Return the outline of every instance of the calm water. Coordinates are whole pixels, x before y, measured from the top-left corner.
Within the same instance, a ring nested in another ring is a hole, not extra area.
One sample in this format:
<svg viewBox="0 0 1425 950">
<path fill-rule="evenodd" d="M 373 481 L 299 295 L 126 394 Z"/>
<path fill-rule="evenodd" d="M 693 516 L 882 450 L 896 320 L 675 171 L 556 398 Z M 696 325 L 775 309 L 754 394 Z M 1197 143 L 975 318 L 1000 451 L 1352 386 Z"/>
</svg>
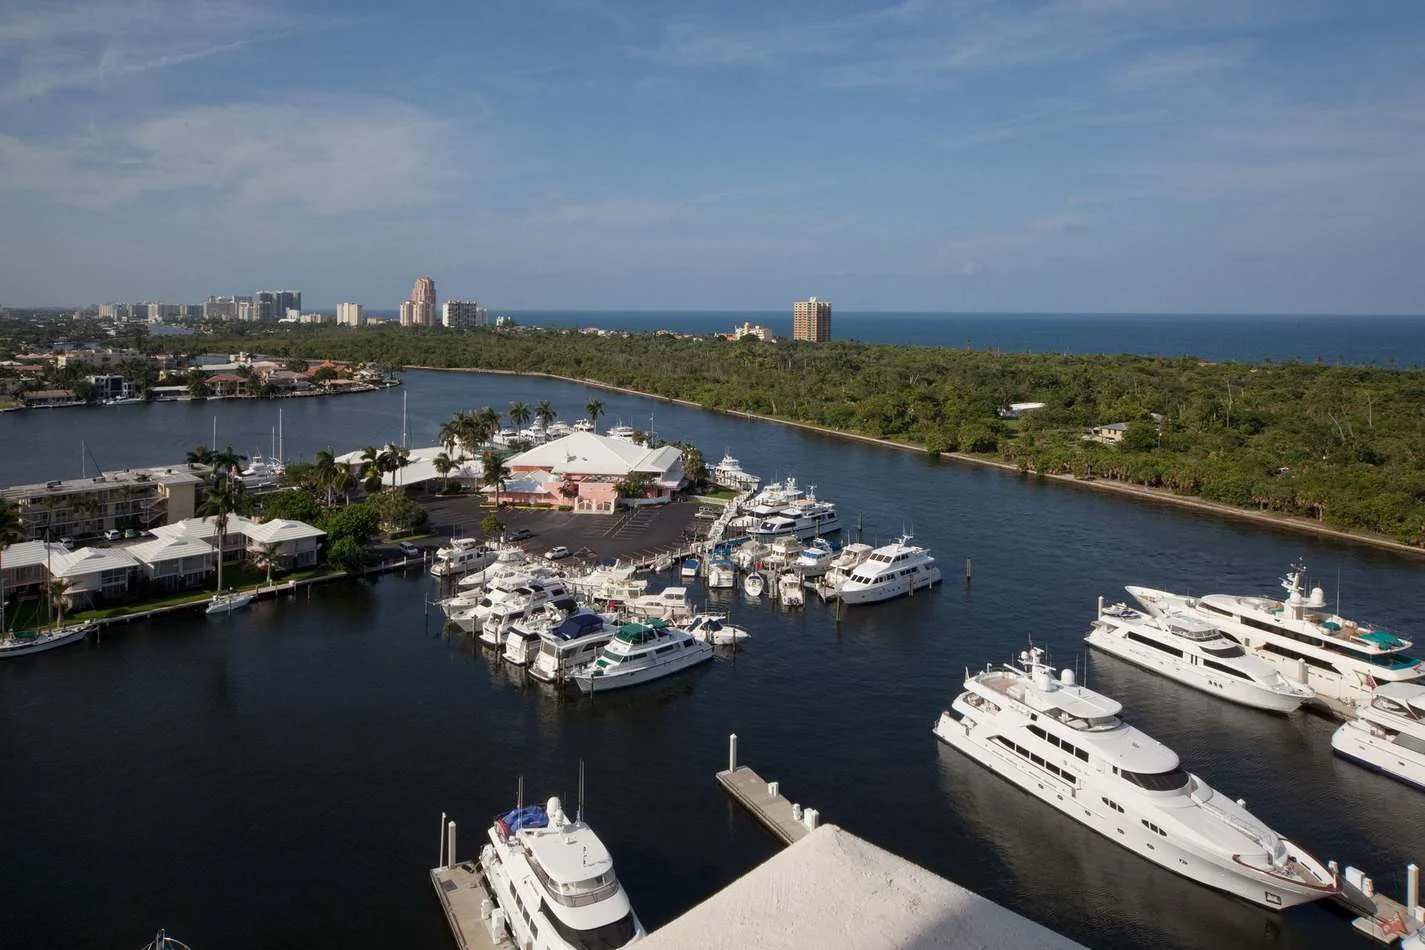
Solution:
<svg viewBox="0 0 1425 950">
<path fill-rule="evenodd" d="M 941 556 L 948 582 L 929 595 L 834 614 L 819 603 L 789 614 L 723 593 L 717 601 L 754 632 L 744 652 L 668 682 L 587 702 L 526 684 L 423 617 L 428 579 L 415 575 L 323 587 L 222 620 L 189 617 L 111 628 L 100 641 L 1 665 L 0 946 L 137 947 L 161 925 L 201 950 L 230 947 L 449 947 L 450 941 L 425 873 L 436 858 L 441 811 L 461 822 L 461 852 L 472 853 L 492 814 L 512 804 L 520 774 L 529 798 L 574 793 L 579 759 L 588 763 L 588 815 L 611 849 L 640 916 L 652 927 L 667 921 L 775 852 L 771 838 L 731 805 L 712 779 L 736 730 L 747 761 L 827 819 L 1094 947 L 1370 947 L 1331 911 L 1311 906 L 1276 916 L 1212 893 L 1138 859 L 1036 802 L 934 740 L 929 728 L 968 668 L 1007 659 L 1030 640 L 1049 647 L 1063 667 L 1083 662 L 1081 643 L 1099 594 L 1119 599 L 1127 582 L 1191 590 L 1270 591 L 1290 561 L 1303 556 L 1347 614 L 1408 632 L 1420 617 L 1420 561 L 799 432 L 570 385 L 463 374 L 406 374 L 412 441 L 427 442 L 454 409 L 548 399 L 569 419 L 595 396 L 606 404 L 606 424 L 622 420 L 698 443 L 714 461 L 728 448 L 766 477 L 795 473 L 878 540 L 910 527 Z M 1404 863 L 1425 858 L 1421 794 L 1331 756 L 1329 722 L 1310 716 L 1275 717 L 1225 705 L 1106 657 L 1088 656 L 1087 683 L 1122 700 L 1132 721 L 1178 750 L 1189 767 L 1322 857 L 1363 865 L 1387 891 L 1400 894 Z M 267 453 L 275 404 L 152 405 L 0 416 L 0 444 L 26 448 L 0 456 L 0 484 L 78 473 L 80 440 L 105 467 L 167 462 L 209 438 L 216 413 L 221 444 Z M 282 404 L 288 455 L 308 457 L 325 445 L 344 450 L 400 434 L 402 391 Z M 965 559 L 974 558 L 974 585 L 962 582 Z"/>
</svg>

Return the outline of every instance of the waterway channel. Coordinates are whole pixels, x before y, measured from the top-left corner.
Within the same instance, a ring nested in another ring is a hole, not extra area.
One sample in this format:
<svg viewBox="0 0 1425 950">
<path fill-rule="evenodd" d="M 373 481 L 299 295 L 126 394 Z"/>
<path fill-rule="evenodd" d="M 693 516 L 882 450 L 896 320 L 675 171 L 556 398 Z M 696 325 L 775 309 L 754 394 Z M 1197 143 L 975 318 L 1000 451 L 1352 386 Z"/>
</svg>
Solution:
<svg viewBox="0 0 1425 950">
<path fill-rule="evenodd" d="M 280 406 L 288 458 L 400 438 L 404 407 L 412 444 L 427 444 L 455 409 L 548 399 L 569 420 L 593 397 L 605 403 L 604 418 L 699 444 L 712 462 L 729 449 L 764 477 L 796 474 L 874 541 L 910 530 L 940 556 L 948 580 L 930 595 L 836 613 L 816 602 L 794 613 L 724 593 L 714 601 L 754 632 L 744 651 L 666 683 L 586 701 L 524 682 L 425 615 L 429 579 L 415 573 L 319 587 L 221 619 L 181 616 L 110 628 L 99 641 L 0 665 L 0 946 L 137 947 L 161 925 L 199 950 L 325 946 L 448 948 L 450 940 L 425 874 L 436 859 L 441 811 L 460 821 L 460 851 L 472 854 L 492 815 L 513 804 L 520 775 L 528 798 L 575 793 L 579 760 L 587 764 L 587 816 L 608 845 L 639 914 L 655 928 L 774 853 L 772 838 L 731 806 L 713 780 L 735 730 L 746 761 L 827 819 L 1093 947 L 1366 947 L 1340 916 L 1315 906 L 1272 915 L 1202 888 L 1142 861 L 1037 803 L 932 738 L 930 727 L 968 669 L 1006 660 L 1032 640 L 1124 704 L 1129 719 L 1178 751 L 1188 767 L 1320 856 L 1363 866 L 1382 888 L 1399 895 L 1405 862 L 1425 859 L 1421 794 L 1331 756 L 1331 722 L 1306 713 L 1280 718 L 1224 704 L 1081 647 L 1098 596 L 1123 599 L 1122 585 L 1269 593 L 1291 561 L 1303 557 L 1344 613 L 1408 635 L 1419 625 L 1421 560 L 732 417 L 541 379 L 412 371 L 400 390 L 328 399 L 145 405 L 0 415 L 0 484 L 79 475 L 81 448 L 106 468 L 175 462 L 218 427 L 218 444 L 267 455 Z"/>
</svg>

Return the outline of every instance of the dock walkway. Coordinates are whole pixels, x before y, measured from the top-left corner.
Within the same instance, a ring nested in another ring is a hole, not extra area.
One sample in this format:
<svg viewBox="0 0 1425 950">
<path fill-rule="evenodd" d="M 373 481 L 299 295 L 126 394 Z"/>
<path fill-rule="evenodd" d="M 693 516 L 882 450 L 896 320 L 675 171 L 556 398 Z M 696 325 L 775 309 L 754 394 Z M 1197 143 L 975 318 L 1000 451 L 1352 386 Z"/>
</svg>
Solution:
<svg viewBox="0 0 1425 950">
<path fill-rule="evenodd" d="M 495 901 L 487 886 L 485 876 L 476 861 L 465 861 L 454 865 L 434 868 L 429 872 L 432 882 L 456 943 L 460 950 L 505 950 L 514 946 L 502 924 L 491 926 L 491 918 L 496 910 Z"/>
<path fill-rule="evenodd" d="M 716 779 L 728 794 L 780 840 L 785 844 L 792 844 L 804 837 L 816 828 L 819 815 L 818 810 L 794 804 L 781 794 L 779 783 L 767 781 L 749 767 L 737 765 L 737 738 L 734 734 L 729 737 L 729 768 L 716 773 Z"/>
</svg>

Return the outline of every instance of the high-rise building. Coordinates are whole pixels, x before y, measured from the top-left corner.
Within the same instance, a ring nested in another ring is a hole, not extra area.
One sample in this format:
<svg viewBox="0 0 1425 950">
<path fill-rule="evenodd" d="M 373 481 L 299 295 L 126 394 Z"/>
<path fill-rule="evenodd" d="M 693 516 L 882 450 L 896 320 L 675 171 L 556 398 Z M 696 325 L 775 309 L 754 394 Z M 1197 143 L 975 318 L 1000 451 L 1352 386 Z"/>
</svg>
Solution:
<svg viewBox="0 0 1425 950">
<path fill-rule="evenodd" d="M 399 310 L 399 325 L 403 327 L 415 326 L 415 312 L 416 304 L 410 300 L 406 300 L 401 303 Z"/>
<path fill-rule="evenodd" d="M 830 330 L 832 306 L 830 302 L 820 301 L 814 296 L 805 301 L 796 301 L 794 305 L 793 322 L 793 340 L 817 342 L 830 341 Z"/>
<path fill-rule="evenodd" d="M 301 310 L 301 291 L 279 290 L 277 291 L 259 291 L 253 296 L 252 319 L 259 322 L 271 322 L 283 317 L 289 309 Z"/>
<path fill-rule="evenodd" d="M 359 327 L 364 324 L 363 306 L 359 303 L 345 303 L 338 303 L 336 314 L 336 324 L 343 326 Z"/>
<path fill-rule="evenodd" d="M 204 320 L 236 320 L 238 316 L 238 301 L 236 297 L 230 296 L 214 296 L 210 295 L 203 304 L 202 316 Z"/>
<path fill-rule="evenodd" d="M 447 300 L 442 306 L 442 323 L 446 328 L 457 329 L 466 329 L 486 326 L 488 318 L 487 310 L 476 301 Z"/>
<path fill-rule="evenodd" d="M 182 305 L 151 302 L 147 306 L 147 319 L 150 324 L 159 324 L 180 319 L 183 315 Z"/>
<path fill-rule="evenodd" d="M 427 276 L 421 276 L 416 280 L 410 297 L 407 302 L 411 304 L 408 323 L 407 308 L 403 305 L 401 311 L 401 326 L 434 326 L 437 310 L 437 299 L 433 279 Z"/>
</svg>

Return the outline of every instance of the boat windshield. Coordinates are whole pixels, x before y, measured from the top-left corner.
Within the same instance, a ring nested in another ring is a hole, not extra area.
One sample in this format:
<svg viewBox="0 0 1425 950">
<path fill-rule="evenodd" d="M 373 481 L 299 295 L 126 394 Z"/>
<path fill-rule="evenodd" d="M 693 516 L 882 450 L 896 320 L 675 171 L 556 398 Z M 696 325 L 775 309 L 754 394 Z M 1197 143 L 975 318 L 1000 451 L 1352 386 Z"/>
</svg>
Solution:
<svg viewBox="0 0 1425 950">
<path fill-rule="evenodd" d="M 1188 773 L 1179 766 L 1167 772 L 1159 773 L 1138 773 L 1120 769 L 1115 769 L 1121 777 L 1133 784 L 1149 791 L 1174 791 L 1179 790 L 1187 786 L 1190 779 Z"/>
<path fill-rule="evenodd" d="M 1241 646 L 1234 644 L 1230 644 L 1225 646 L 1217 647 L 1204 646 L 1201 648 L 1204 653 L 1217 657 L 1226 658 L 1233 658 L 1240 657 L 1245 655 L 1245 651 Z"/>
<path fill-rule="evenodd" d="M 541 913 L 562 939 L 577 950 L 614 950 L 625 946 L 632 941 L 637 931 L 636 923 L 632 910 L 618 920 L 598 927 L 585 930 L 576 929 L 542 906 Z"/>
<path fill-rule="evenodd" d="M 1059 708 L 1045 710 L 1045 714 L 1076 730 L 1083 731 L 1105 731 L 1118 727 L 1122 721 L 1116 716 L 1081 717 Z"/>
</svg>

